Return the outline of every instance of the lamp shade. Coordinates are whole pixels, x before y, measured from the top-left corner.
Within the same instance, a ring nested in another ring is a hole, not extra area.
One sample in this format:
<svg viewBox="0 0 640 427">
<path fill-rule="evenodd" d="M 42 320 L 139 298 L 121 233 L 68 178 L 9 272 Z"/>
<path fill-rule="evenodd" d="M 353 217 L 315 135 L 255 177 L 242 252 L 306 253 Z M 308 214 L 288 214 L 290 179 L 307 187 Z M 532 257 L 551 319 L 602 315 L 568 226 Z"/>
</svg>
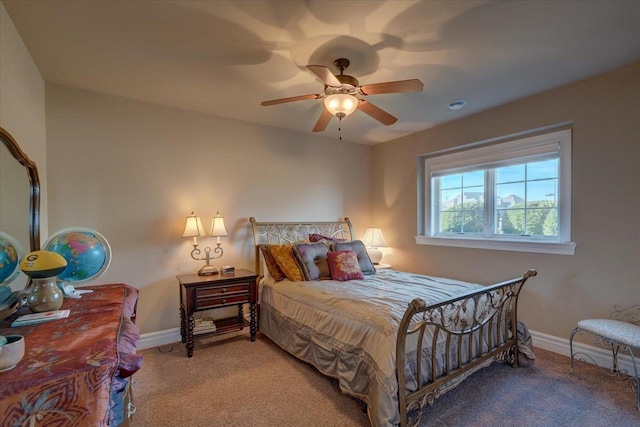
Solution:
<svg viewBox="0 0 640 427">
<path fill-rule="evenodd" d="M 387 245 L 380 228 L 368 228 L 363 238 L 363 242 L 365 246 L 370 247 L 386 247 Z"/>
<path fill-rule="evenodd" d="M 355 111 L 358 105 L 358 100 L 355 96 L 348 94 L 333 94 L 325 97 L 324 102 L 325 106 L 330 113 L 338 118 L 342 118 L 347 116 Z"/>
<path fill-rule="evenodd" d="M 221 237 L 228 236 L 224 223 L 224 219 L 220 216 L 219 211 L 213 219 L 212 224 L 210 235 L 212 237 Z"/>
<path fill-rule="evenodd" d="M 199 237 L 205 235 L 203 227 L 199 216 L 195 216 L 194 212 L 192 212 L 191 215 L 187 216 L 186 220 L 185 227 L 182 237 L 184 238 L 193 237 Z"/>
</svg>

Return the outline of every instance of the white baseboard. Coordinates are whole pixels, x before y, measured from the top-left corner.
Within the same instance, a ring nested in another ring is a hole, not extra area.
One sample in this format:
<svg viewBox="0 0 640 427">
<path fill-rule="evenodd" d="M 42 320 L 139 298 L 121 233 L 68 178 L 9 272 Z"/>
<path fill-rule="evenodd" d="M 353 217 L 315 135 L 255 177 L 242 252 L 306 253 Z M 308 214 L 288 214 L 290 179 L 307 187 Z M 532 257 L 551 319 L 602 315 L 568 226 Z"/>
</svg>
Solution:
<svg viewBox="0 0 640 427">
<path fill-rule="evenodd" d="M 601 367 L 612 368 L 612 354 L 611 350 L 600 347 L 593 346 L 574 341 L 573 345 L 574 349 L 574 354 L 581 353 L 576 355 L 576 359 L 583 359 L 589 363 L 595 362 Z M 570 340 L 530 330 L 533 341 L 533 346 L 569 357 L 570 355 Z M 618 353 L 618 364 L 620 369 L 625 370 L 632 375 L 634 374 L 634 369 L 631 357 L 627 354 Z M 593 361 L 586 357 L 581 354 L 585 354 L 593 359 Z M 640 375 L 640 365 L 638 365 L 639 373 Z"/>
<path fill-rule="evenodd" d="M 568 339 L 558 337 L 535 331 L 529 330 L 533 340 L 533 346 L 569 357 L 570 355 L 570 345 Z M 143 334 L 141 335 L 138 347 L 141 350 L 170 344 L 181 341 L 180 331 L 178 327 L 173 329 Z M 611 351 L 603 348 L 584 344 L 579 342 L 574 342 L 574 353 L 583 353 L 591 357 L 599 366 L 608 368 L 612 366 L 612 356 Z M 626 354 L 619 354 L 618 359 L 619 367 L 624 370 L 633 375 L 634 370 L 632 360 L 630 356 Z M 584 358 L 589 363 L 593 362 L 588 358 Z"/>
<path fill-rule="evenodd" d="M 138 349 L 142 350 L 150 348 L 157 347 L 169 344 L 176 342 L 181 341 L 180 328 L 173 328 L 171 329 L 143 334 L 141 335 L 138 347 Z"/>
</svg>

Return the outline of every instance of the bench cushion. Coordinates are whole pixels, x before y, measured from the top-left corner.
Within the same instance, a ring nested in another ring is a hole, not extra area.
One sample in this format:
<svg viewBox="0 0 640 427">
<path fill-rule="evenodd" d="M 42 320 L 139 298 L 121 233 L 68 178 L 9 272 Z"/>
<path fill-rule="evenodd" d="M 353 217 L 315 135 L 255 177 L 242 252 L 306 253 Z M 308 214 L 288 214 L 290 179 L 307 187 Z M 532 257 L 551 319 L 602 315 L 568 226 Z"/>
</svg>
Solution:
<svg viewBox="0 0 640 427">
<path fill-rule="evenodd" d="M 630 323 L 616 320 L 606 319 L 586 319 L 578 322 L 577 326 L 581 329 L 626 345 L 633 347 L 640 348 L 640 326 Z"/>
</svg>

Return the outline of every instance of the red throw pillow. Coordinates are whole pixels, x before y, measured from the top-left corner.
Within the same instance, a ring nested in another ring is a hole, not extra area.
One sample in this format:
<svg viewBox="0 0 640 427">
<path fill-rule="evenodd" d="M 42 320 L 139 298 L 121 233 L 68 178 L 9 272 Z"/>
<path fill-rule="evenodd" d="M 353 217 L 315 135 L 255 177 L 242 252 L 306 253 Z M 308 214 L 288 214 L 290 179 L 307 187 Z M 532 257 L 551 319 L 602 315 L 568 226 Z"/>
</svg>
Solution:
<svg viewBox="0 0 640 427">
<path fill-rule="evenodd" d="M 365 279 L 359 265 L 357 255 L 355 251 L 330 251 L 326 253 L 332 280 L 345 281 L 356 279 Z"/>
</svg>

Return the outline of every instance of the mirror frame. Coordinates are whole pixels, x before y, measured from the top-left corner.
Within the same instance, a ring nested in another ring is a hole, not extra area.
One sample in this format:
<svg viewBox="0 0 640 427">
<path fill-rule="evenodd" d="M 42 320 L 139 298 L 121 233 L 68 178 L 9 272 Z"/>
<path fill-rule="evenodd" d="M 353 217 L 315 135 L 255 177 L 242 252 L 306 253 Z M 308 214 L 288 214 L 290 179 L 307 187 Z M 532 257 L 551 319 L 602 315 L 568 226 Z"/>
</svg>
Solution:
<svg viewBox="0 0 640 427">
<path fill-rule="evenodd" d="M 40 250 L 40 185 L 38 172 L 36 164 L 23 152 L 16 141 L 4 128 L 0 127 L 0 139 L 8 149 L 11 154 L 20 164 L 26 168 L 29 181 L 30 192 L 29 197 L 30 202 L 29 209 L 29 216 L 28 220 L 29 226 L 30 251 Z"/>
</svg>

